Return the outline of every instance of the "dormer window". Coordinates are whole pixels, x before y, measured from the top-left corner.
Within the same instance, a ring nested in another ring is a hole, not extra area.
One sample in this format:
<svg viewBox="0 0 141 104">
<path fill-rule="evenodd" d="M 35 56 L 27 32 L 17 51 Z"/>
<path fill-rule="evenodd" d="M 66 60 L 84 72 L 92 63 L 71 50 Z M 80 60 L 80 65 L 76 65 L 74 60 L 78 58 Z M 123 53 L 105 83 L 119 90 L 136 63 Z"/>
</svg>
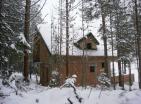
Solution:
<svg viewBox="0 0 141 104">
<path fill-rule="evenodd" d="M 92 49 L 92 44 L 91 43 L 87 43 L 86 46 L 87 49 Z"/>
<path fill-rule="evenodd" d="M 97 45 L 99 45 L 99 44 L 98 40 L 94 37 L 92 33 L 91 32 L 89 33 L 84 37 L 83 37 L 75 43 L 74 44 L 76 47 L 82 50 L 84 49 L 87 50 L 97 50 Z"/>
</svg>

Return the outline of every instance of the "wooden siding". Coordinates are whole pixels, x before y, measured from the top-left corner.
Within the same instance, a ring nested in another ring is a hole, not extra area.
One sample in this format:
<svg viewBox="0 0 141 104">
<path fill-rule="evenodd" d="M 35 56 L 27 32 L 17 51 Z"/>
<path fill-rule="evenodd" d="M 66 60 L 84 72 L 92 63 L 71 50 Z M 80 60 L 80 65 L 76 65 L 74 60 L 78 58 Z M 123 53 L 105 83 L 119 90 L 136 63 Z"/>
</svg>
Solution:
<svg viewBox="0 0 141 104">
<path fill-rule="evenodd" d="M 48 62 L 50 55 L 50 53 L 47 47 L 39 33 L 37 33 L 35 38 L 34 39 L 34 44 L 33 48 L 34 46 L 33 53 L 33 62 L 36 63 L 36 62 L 40 64 L 39 66 L 40 74 L 40 83 L 45 86 L 48 85 L 49 81 L 49 67 Z"/>
<path fill-rule="evenodd" d="M 33 62 L 40 62 L 40 41 L 39 37 L 35 36 L 37 37 L 34 37 L 33 48 Z"/>
<path fill-rule="evenodd" d="M 129 75 L 125 75 L 123 76 L 124 78 L 124 82 L 129 83 Z M 115 76 L 115 83 L 119 83 L 119 76 Z M 133 84 L 134 80 L 134 74 L 131 74 L 131 81 Z M 114 81 L 113 80 L 113 76 L 111 79 L 112 84 Z"/>
<path fill-rule="evenodd" d="M 86 60 L 84 64 L 82 61 L 82 56 L 69 56 L 69 72 L 70 76 L 74 74 L 76 74 L 78 76 L 77 79 L 77 85 L 81 85 L 83 72 L 82 70 L 85 66 L 86 73 L 85 71 L 86 77 L 86 85 L 96 86 L 97 82 L 97 76 L 102 72 L 104 72 L 104 67 L 103 69 L 102 64 L 104 61 L 104 56 L 89 56 L 84 60 Z M 63 84 L 66 78 L 66 73 L 65 56 L 62 56 L 60 61 L 53 61 L 55 62 L 51 61 L 54 60 L 53 55 L 50 54 L 50 52 L 47 47 L 44 41 L 40 35 L 39 33 L 38 36 L 38 41 L 34 41 L 35 43 L 34 45 L 37 45 L 37 43 L 39 47 L 35 48 L 35 46 L 34 46 L 35 50 L 39 50 L 39 53 L 38 51 L 37 56 L 39 56 L 39 63 L 38 61 L 40 68 L 39 66 L 40 72 L 40 83 L 45 86 L 49 84 L 50 74 L 51 70 L 53 70 L 58 69 L 58 70 L 60 74 L 60 84 Z M 95 64 L 96 66 L 96 71 L 94 72 L 90 72 L 90 66 Z M 108 65 L 112 57 L 108 57 Z M 109 67 L 109 71 L 110 73 L 110 69 Z M 34 50 L 33 53 L 34 55 Z M 37 58 L 36 56 L 35 58 Z M 109 64 L 108 66 L 110 66 Z"/>
<path fill-rule="evenodd" d="M 82 63 L 82 57 L 80 56 L 70 56 L 69 59 L 69 72 L 70 76 L 74 74 L 78 75 L 77 76 L 77 84 L 78 86 L 81 85 L 82 81 L 83 71 L 82 72 L 83 67 L 85 67 L 86 75 L 86 82 L 85 84 L 87 85 L 96 86 L 97 82 L 98 84 L 97 77 L 98 77 L 100 73 L 104 72 L 104 67 L 103 69 L 102 64 L 104 61 L 104 57 L 101 56 L 97 57 L 99 56 L 95 57 L 87 57 L 88 62 L 87 60 L 86 63 Z M 61 67 L 61 69 L 59 69 L 60 77 L 61 81 L 60 79 L 60 84 L 63 84 L 65 79 L 66 79 L 66 72 L 65 63 L 63 63 Z M 90 72 L 90 66 L 95 64 L 96 65 L 96 69 L 95 72 Z M 55 65 L 53 66 L 58 66 L 59 65 Z M 64 55 L 64 59 L 65 61 L 65 57 Z M 56 69 L 55 67 L 53 68 Z M 110 68 L 110 65 L 109 66 Z"/>
</svg>

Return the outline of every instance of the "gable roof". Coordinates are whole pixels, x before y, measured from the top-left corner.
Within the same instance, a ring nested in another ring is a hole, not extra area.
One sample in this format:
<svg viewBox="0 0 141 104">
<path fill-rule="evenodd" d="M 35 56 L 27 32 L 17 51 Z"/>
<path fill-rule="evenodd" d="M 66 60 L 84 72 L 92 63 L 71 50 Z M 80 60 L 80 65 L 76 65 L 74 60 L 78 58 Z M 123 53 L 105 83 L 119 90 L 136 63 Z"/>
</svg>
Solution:
<svg viewBox="0 0 141 104">
<path fill-rule="evenodd" d="M 47 46 L 45 39 L 44 41 L 43 37 L 39 31 L 37 29 L 37 32 L 40 36 L 44 43 L 46 48 L 50 55 L 52 54 L 49 48 L 48 49 L 48 44 Z"/>
<path fill-rule="evenodd" d="M 78 40 L 77 43 L 81 42 L 82 41 L 87 38 L 86 37 L 88 38 L 91 37 L 92 41 L 95 43 L 97 44 L 95 45 L 99 45 L 99 42 L 91 32 L 90 32 L 83 37 L 80 37 L 82 38 Z"/>
<path fill-rule="evenodd" d="M 41 36 L 45 43 L 51 53 L 52 54 L 56 54 L 54 50 L 56 49 L 57 45 L 56 45 L 54 40 L 52 39 L 51 38 L 51 28 L 50 24 L 41 24 L 37 26 L 38 31 L 39 31 Z M 96 43 L 100 45 L 97 46 L 97 50 L 84 50 L 84 55 L 91 56 L 104 56 L 104 46 L 102 41 L 100 41 L 100 44 L 98 41 L 92 34 L 93 33 L 89 33 L 85 36 L 89 35 L 87 36 L 92 35 L 94 40 L 95 42 L 96 40 Z M 70 55 L 77 56 L 82 56 L 83 54 L 83 50 L 80 49 L 74 45 L 74 42 L 70 41 L 69 46 L 69 55 L 72 56 Z M 62 48 L 61 53 L 61 55 L 66 55 L 66 45 L 65 41 L 67 40 L 63 39 L 62 47 L 60 48 Z M 108 51 L 108 56 L 111 56 L 111 51 Z M 83 37 L 79 38 L 80 39 Z M 79 39 L 78 41 L 80 41 Z"/>
</svg>

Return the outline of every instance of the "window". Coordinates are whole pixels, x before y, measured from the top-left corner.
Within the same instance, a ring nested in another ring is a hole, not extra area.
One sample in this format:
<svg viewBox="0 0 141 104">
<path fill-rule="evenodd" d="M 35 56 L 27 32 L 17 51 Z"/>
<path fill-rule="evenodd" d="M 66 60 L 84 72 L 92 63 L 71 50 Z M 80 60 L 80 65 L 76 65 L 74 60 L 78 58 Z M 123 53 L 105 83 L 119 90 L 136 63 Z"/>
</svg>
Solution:
<svg viewBox="0 0 141 104">
<path fill-rule="evenodd" d="M 104 68 L 105 64 L 103 61 L 101 65 L 102 65 L 102 68 Z"/>
<path fill-rule="evenodd" d="M 95 72 L 96 68 L 96 65 L 91 65 L 90 68 L 90 72 Z"/>
<path fill-rule="evenodd" d="M 92 49 L 92 44 L 91 43 L 87 43 L 87 49 Z"/>
</svg>

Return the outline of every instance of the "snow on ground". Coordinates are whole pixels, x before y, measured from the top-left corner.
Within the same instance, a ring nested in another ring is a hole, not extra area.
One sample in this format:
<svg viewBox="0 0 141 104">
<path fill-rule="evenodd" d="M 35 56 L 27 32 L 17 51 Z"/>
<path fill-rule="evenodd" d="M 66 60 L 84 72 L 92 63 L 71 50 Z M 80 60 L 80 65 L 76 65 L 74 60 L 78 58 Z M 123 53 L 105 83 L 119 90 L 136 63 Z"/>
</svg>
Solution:
<svg viewBox="0 0 141 104">
<path fill-rule="evenodd" d="M 67 98 L 73 99 L 71 100 L 74 102 L 76 103 L 74 104 L 81 104 L 79 103 L 78 103 L 74 96 L 72 88 L 61 88 L 63 89 L 57 88 L 47 88 L 39 86 L 33 86 L 36 88 L 28 92 L 21 92 L 21 96 L 17 95 L 14 94 L 16 93 L 11 93 L 10 96 L 9 96 L 4 99 L 0 99 L 0 104 L 69 104 L 67 100 Z M 141 100 L 140 98 L 141 96 L 141 91 L 137 90 L 134 90 L 130 92 L 126 90 L 125 91 L 121 90 L 108 90 L 102 91 L 101 95 L 99 98 L 100 90 L 92 87 L 92 92 L 91 93 L 91 88 L 84 89 L 80 88 L 77 88 L 78 92 L 83 99 L 83 100 L 82 104 L 140 104 Z M 6 87 L 5 91 L 8 92 L 8 90 Z"/>
<path fill-rule="evenodd" d="M 1 97 L 0 98 L 0 104 L 70 104 L 67 99 L 69 98 L 73 103 L 74 104 L 141 104 L 141 90 L 139 90 L 138 85 L 138 81 L 137 68 L 135 63 L 132 63 L 132 73 L 136 74 L 135 75 L 135 81 L 132 87 L 132 91 L 129 91 L 129 86 L 127 85 L 125 85 L 125 90 L 121 90 L 121 88 L 117 87 L 116 86 L 116 90 L 113 90 L 113 88 L 108 89 L 101 92 L 101 89 L 97 87 L 98 88 L 87 87 L 86 89 L 81 87 L 77 87 L 77 92 L 79 96 L 83 99 L 82 102 L 83 103 L 79 103 L 75 96 L 75 95 L 72 88 L 68 88 L 62 87 L 64 88 L 55 87 L 57 88 L 44 87 L 36 84 L 35 77 L 36 76 L 32 76 L 32 78 L 31 82 L 29 86 L 25 87 L 26 91 L 24 91 L 18 90 L 18 95 L 16 95 L 15 91 L 12 89 L 8 87 L 5 87 L 1 85 L 1 78 L 0 81 L 0 93 L 1 95 L 1 90 L 6 96 L 5 98 Z M 21 78 L 22 74 L 16 73 L 12 75 L 14 76 L 17 75 L 17 78 Z M 15 88 L 15 83 L 14 80 L 11 84 L 11 86 Z"/>
<path fill-rule="evenodd" d="M 9 95 L 4 98 L 0 97 L 0 104 L 70 104 L 67 99 L 69 98 L 75 104 L 80 104 L 75 97 L 74 93 L 72 88 L 54 88 L 44 87 L 36 84 L 35 81 L 32 80 L 30 85 L 28 87 L 27 92 L 23 91 L 18 91 L 18 95 L 15 94 L 14 90 L 13 90 L 10 88 L 1 86 L 1 91 L 3 91 L 5 95 Z M 120 90 L 120 88 L 117 88 L 117 90 L 112 90 L 112 88 L 108 89 L 110 90 L 103 90 L 102 93 L 100 88 L 94 88 L 88 87 L 85 89 L 86 88 L 77 87 L 77 92 L 83 99 L 81 104 L 140 104 L 141 100 L 141 91 L 139 90 L 138 89 L 138 85 L 136 82 L 132 87 L 132 91 L 128 91 L 128 87 L 127 85 L 125 86 L 126 90 Z M 101 91 L 101 95 L 100 93 Z"/>
</svg>

